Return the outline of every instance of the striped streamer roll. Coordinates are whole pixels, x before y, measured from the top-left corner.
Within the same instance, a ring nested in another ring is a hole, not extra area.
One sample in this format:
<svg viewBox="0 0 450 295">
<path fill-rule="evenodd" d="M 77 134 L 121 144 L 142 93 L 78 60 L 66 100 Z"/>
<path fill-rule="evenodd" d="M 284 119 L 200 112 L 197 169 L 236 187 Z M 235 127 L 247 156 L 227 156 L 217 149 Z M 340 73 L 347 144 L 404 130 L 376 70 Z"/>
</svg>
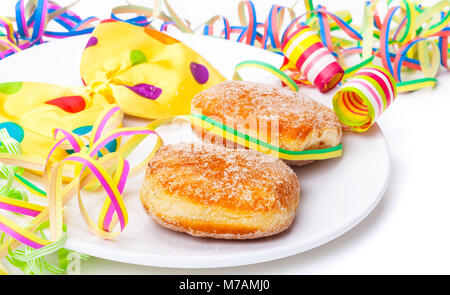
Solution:
<svg viewBox="0 0 450 295">
<path fill-rule="evenodd" d="M 320 39 L 310 27 L 303 25 L 298 28 L 291 36 L 290 38 L 287 38 L 282 47 L 282 50 L 285 56 L 289 60 L 289 64 L 296 67 L 308 80 L 310 82 L 322 92 L 327 92 L 339 83 L 343 77 L 344 71 L 330 51 L 324 46 Z"/>
<path fill-rule="evenodd" d="M 374 65 L 369 65 L 358 70 L 354 76 L 350 79 L 343 86 L 335 95 L 333 99 L 333 107 L 339 119 L 343 124 L 348 125 L 354 131 L 363 132 L 370 128 L 370 127 L 393 101 L 397 95 L 396 82 L 389 72 L 382 68 Z"/>
</svg>

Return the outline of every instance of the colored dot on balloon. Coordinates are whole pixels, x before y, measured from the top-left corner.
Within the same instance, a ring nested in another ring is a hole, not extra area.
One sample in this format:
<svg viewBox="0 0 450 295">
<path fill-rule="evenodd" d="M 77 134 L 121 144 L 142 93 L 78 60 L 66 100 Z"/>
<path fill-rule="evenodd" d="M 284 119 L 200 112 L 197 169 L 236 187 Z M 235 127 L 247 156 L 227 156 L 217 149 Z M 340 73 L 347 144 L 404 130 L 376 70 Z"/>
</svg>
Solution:
<svg viewBox="0 0 450 295">
<path fill-rule="evenodd" d="M 152 100 L 156 99 L 161 95 L 162 91 L 162 89 L 155 86 L 143 83 L 132 86 L 123 85 L 135 93 L 141 96 Z"/>
<path fill-rule="evenodd" d="M 0 86 L 0 93 L 6 94 L 7 95 L 11 95 L 16 93 L 22 88 L 23 84 L 22 82 L 8 82 L 6 83 L 1 83 Z"/>
<path fill-rule="evenodd" d="M 83 126 L 73 129 L 72 132 L 78 135 L 85 135 L 92 131 L 93 127 L 94 126 L 87 125 L 89 126 Z"/>
<path fill-rule="evenodd" d="M 144 32 L 151 37 L 159 41 L 164 44 L 169 45 L 177 43 L 179 43 L 181 42 L 165 34 L 154 29 L 151 29 L 146 27 L 145 29 L 144 27 Z"/>
<path fill-rule="evenodd" d="M 88 125 L 86 126 L 82 126 L 77 128 L 71 131 L 74 133 L 81 136 L 89 134 L 92 131 L 93 127 L 92 125 Z M 115 152 L 117 149 L 117 140 L 115 139 L 105 145 L 105 148 L 110 152 Z M 74 150 L 70 149 L 71 150 L 66 150 L 67 153 L 70 154 L 74 153 Z M 100 157 L 104 156 L 103 155 L 99 150 L 98 155 Z M 88 144 L 87 147 L 89 147 Z"/>
<path fill-rule="evenodd" d="M 98 39 L 94 36 L 92 36 L 88 41 L 85 48 L 86 50 L 86 48 L 94 46 L 98 44 Z"/>
<path fill-rule="evenodd" d="M 24 136 L 24 129 L 19 125 L 13 122 L 2 122 L 4 123 L 0 123 L 0 129 L 6 128 L 9 135 L 20 143 L 23 140 Z"/>
<path fill-rule="evenodd" d="M 145 54 L 145 53 L 140 50 L 132 50 L 130 53 L 130 59 L 132 64 L 134 65 L 147 62 L 147 58 Z"/>
<path fill-rule="evenodd" d="M 207 68 L 204 66 L 200 64 L 193 62 L 191 62 L 190 67 L 191 72 L 195 80 L 200 84 L 204 84 L 208 81 L 209 77 L 209 73 Z"/>
<path fill-rule="evenodd" d="M 105 23 L 117 22 L 117 20 L 110 18 L 108 19 L 104 19 L 100 21 L 100 24 Z"/>
<path fill-rule="evenodd" d="M 84 110 L 86 105 L 85 100 L 80 96 L 67 96 L 65 97 L 61 97 L 45 102 L 47 104 L 56 106 L 67 112 L 72 113 L 76 113 Z"/>
</svg>

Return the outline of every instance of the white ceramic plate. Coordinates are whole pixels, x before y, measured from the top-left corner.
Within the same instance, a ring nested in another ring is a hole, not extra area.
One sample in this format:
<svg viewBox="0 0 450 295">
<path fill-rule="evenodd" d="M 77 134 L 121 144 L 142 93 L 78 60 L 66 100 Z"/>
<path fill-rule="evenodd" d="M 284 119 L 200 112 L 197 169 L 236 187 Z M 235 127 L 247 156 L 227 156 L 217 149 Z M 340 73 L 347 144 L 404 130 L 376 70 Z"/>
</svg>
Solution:
<svg viewBox="0 0 450 295">
<path fill-rule="evenodd" d="M 344 154 L 342 158 L 317 162 L 305 167 L 295 169 L 299 178 L 302 192 L 296 218 L 290 229 L 274 237 L 247 241 L 230 241 L 198 238 L 164 229 L 149 219 L 141 206 L 138 194 L 143 178 L 143 174 L 128 181 L 124 196 L 129 215 L 129 224 L 123 233 L 114 241 L 106 241 L 91 235 L 81 218 L 76 200 L 72 200 L 66 208 L 65 216 L 69 231 L 68 248 L 105 259 L 142 265 L 184 268 L 205 268 L 243 265 L 273 260 L 302 252 L 323 244 L 341 235 L 356 225 L 370 213 L 383 195 L 387 185 L 390 171 L 388 149 L 382 133 L 376 124 L 370 131 L 363 134 L 346 133 L 343 140 Z M 0 62 L 0 81 L 37 81 L 67 85 L 81 85 L 79 70 L 80 56 L 89 36 L 81 36 L 40 45 L 10 57 Z M 203 55 L 227 77 L 231 78 L 234 66 L 240 61 L 250 59 L 262 60 L 277 66 L 281 64 L 281 56 L 245 45 L 209 37 L 178 34 L 173 34 Z M 176 122 L 169 126 L 163 126 L 158 130 L 166 143 L 195 140 L 190 131 L 190 126 Z M 99 211 L 104 195 L 87 194 L 83 197 L 94 219 Z M 263 81 L 276 81 L 265 73 L 250 71 L 243 72 L 243 76 L 249 79 Z M 330 105 L 332 94 L 324 95 L 313 89 L 306 89 L 312 97 Z M 145 153 L 153 142 L 150 138 L 144 142 L 138 152 Z M 126 118 L 126 125 L 145 124 L 145 120 Z M 132 157 L 139 158 L 139 154 L 133 154 Z"/>
</svg>

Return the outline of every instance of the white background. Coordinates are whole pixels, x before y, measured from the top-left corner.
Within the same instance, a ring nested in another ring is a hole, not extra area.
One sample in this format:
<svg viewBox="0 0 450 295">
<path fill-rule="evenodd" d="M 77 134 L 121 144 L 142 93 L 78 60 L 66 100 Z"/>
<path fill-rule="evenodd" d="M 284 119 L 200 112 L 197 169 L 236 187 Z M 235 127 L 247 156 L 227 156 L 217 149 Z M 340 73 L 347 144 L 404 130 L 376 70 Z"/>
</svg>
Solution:
<svg viewBox="0 0 450 295">
<path fill-rule="evenodd" d="M 384 197 L 376 208 L 366 219 L 353 229 L 339 238 L 320 247 L 301 254 L 271 262 L 238 267 L 215 269 L 175 269 L 138 266 L 112 262 L 94 258 L 82 264 L 81 270 L 82 274 L 446 274 L 450 273 L 450 190 L 449 155 L 450 99 L 450 78 L 448 73 L 442 69 L 439 76 L 439 85 L 433 89 L 424 89 L 413 93 L 401 94 L 396 101 L 383 115 L 379 122 L 388 142 L 391 156 L 392 172 L 390 183 Z M 211 16 L 217 14 L 225 15 L 232 24 L 237 24 L 237 1 L 171 0 L 170 3 L 179 15 L 190 20 L 195 28 Z M 108 18 L 112 7 L 127 4 L 124 0 L 83 0 L 72 9 L 82 17 L 94 15 L 103 18 Z M 324 5 L 331 11 L 346 9 L 351 11 L 355 24 L 361 24 L 363 1 L 323 1 L 314 1 Z M 264 21 L 273 1 L 256 0 L 257 16 L 260 22 Z M 1 0 L 0 5 L 0 16 L 13 16 L 15 0 Z M 153 5 L 151 0 L 144 1 L 130 0 L 132 4 L 149 6 Z M 298 15 L 304 11 L 303 1 L 299 1 L 295 9 Z M 295 0 L 275 2 L 289 7 L 294 4 Z M 59 0 L 58 3 L 65 5 L 73 1 Z M 424 1 L 432 4 L 438 1 Z"/>
</svg>

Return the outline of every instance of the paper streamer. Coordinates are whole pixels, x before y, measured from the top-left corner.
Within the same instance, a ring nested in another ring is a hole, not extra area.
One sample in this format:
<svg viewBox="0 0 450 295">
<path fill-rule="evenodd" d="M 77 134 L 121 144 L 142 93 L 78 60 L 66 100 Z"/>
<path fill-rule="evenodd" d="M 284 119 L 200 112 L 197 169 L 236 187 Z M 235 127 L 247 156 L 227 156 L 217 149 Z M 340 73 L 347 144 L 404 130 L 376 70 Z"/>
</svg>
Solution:
<svg viewBox="0 0 450 295">
<path fill-rule="evenodd" d="M 29 246 L 24 246 L 23 249 L 18 249 L 13 251 L 9 248 L 9 254 L 6 258 L 10 264 L 22 270 L 24 274 L 32 275 L 53 274 L 64 274 L 67 272 L 67 268 L 70 262 L 69 259 L 69 255 L 73 256 L 76 255 L 83 261 L 89 260 L 90 256 L 65 249 L 63 247 L 67 239 L 67 229 L 65 224 L 63 228 L 64 235 L 61 239 L 48 245 L 36 250 Z M 46 238 L 43 230 L 49 227 L 49 222 L 47 221 L 41 224 L 37 229 L 37 231 L 41 237 Z M 58 263 L 57 265 L 45 258 L 53 252 L 56 252 L 58 256 Z M 3 243 L 5 236 L 4 233 L 0 239 L 0 243 Z"/>
<path fill-rule="evenodd" d="M 394 100 L 397 94 L 396 85 L 395 81 L 388 71 L 380 67 L 372 65 L 369 65 L 357 71 L 342 87 L 333 98 L 333 107 L 340 121 L 351 128 L 352 131 L 362 132 L 366 131 L 380 116 Z"/>
<path fill-rule="evenodd" d="M 14 177 L 19 175 L 14 172 L 12 168 L 5 164 L 1 163 L 0 168 L 0 178 L 7 180 L 0 190 L 0 209 L 27 216 L 35 217 L 41 213 L 44 207 L 34 204 L 28 202 L 28 197 L 26 193 L 20 190 L 14 188 Z M 0 215 L 0 230 L 9 235 L 24 243 L 38 247 L 46 245 L 47 241 L 37 236 L 27 232 L 7 217 Z M 0 129 L 0 137 L 1 145 L 10 155 L 20 155 L 21 152 L 20 145 L 16 140 L 10 137 L 6 129 Z"/>
<path fill-rule="evenodd" d="M 123 113 L 118 107 L 113 105 L 105 110 L 95 124 L 90 135 L 88 147 L 79 136 L 69 131 L 55 128 L 55 143 L 49 153 L 46 165 L 43 170 L 47 191 L 49 206 L 45 207 L 32 204 L 19 200 L 0 198 L 0 208 L 13 212 L 33 217 L 28 226 L 21 226 L 4 216 L 0 215 L 0 230 L 10 237 L 0 242 L 0 258 L 9 255 L 13 262 L 20 266 L 18 261 L 36 263 L 19 257 L 23 254 L 31 254 L 33 249 L 44 256 L 51 251 L 59 250 L 65 238 L 65 231 L 62 217 L 63 207 L 74 195 L 78 195 L 79 206 L 83 217 L 89 229 L 95 234 L 106 239 L 114 238 L 125 228 L 128 218 L 121 194 L 124 189 L 127 179 L 140 173 L 162 144 L 161 138 L 153 131 L 145 127 L 117 128 L 123 119 Z M 82 201 L 80 192 L 82 188 L 94 190 L 100 187 L 105 190 L 107 196 L 97 224 L 91 219 Z M 156 143 L 154 149 L 139 163 L 133 167 L 128 164 L 126 157 L 144 138 L 151 134 L 156 135 Z M 52 159 L 53 154 L 57 149 L 71 147 L 75 152 L 70 155 L 62 161 L 56 162 Z M 131 136 L 117 151 L 109 153 L 105 148 L 108 143 L 124 136 Z M 63 173 L 67 165 L 74 174 L 66 179 L 70 182 L 63 186 Z M 47 222 L 50 229 L 50 239 L 45 238 L 39 231 Z M 11 155 L 8 159 L 12 162 L 26 163 L 26 159 L 17 155 Z M 29 249 L 12 256 L 13 250 L 22 243 Z M 121 225 L 119 231 L 113 232 L 117 222 Z M 32 272 L 42 270 L 36 267 Z M 99 150 L 103 156 L 99 157 Z"/>
<path fill-rule="evenodd" d="M 0 275 L 5 275 L 9 274 L 8 270 L 0 263 Z"/>
<path fill-rule="evenodd" d="M 5 36 L 0 38 L 0 59 L 47 41 L 43 39 L 56 39 L 74 36 L 91 33 L 93 29 L 92 23 L 99 19 L 95 17 L 90 17 L 83 19 L 71 11 L 69 8 L 78 1 L 64 7 L 48 0 L 18 0 L 15 6 L 15 18 L 0 17 L 0 27 L 4 28 L 6 32 Z M 46 29 L 49 23 L 56 23 L 63 31 L 51 31 Z"/>
<path fill-rule="evenodd" d="M 286 160 L 319 160 L 340 157 L 342 154 L 342 144 L 331 148 L 310 150 L 298 151 L 292 151 L 281 148 L 272 144 L 251 136 L 233 128 L 225 125 L 211 118 L 201 114 L 192 114 L 188 115 L 178 116 L 156 120 L 147 125 L 147 128 L 154 130 L 158 127 L 176 120 L 184 120 L 189 122 L 196 128 L 207 130 L 217 135 L 230 141 L 254 150 Z"/>
<path fill-rule="evenodd" d="M 249 60 L 238 63 L 235 67 L 233 76 L 233 80 L 243 80 L 239 74 L 239 70 L 246 67 L 262 69 L 263 70 L 270 73 L 278 78 L 292 90 L 298 92 L 299 89 L 295 81 L 292 79 L 285 73 L 272 65 L 264 62 L 252 60 Z"/>
<path fill-rule="evenodd" d="M 0 178 L 4 179 L 4 184 L 0 189 L 0 209 L 25 216 L 37 217 L 46 207 L 30 203 L 27 193 L 23 190 L 15 187 L 15 180 L 19 180 L 30 192 L 41 197 L 46 194 L 18 173 L 23 173 L 23 169 L 17 167 L 13 167 L 0 163 Z M 8 251 L 9 254 L 6 258 L 12 265 L 20 269 L 27 274 L 44 274 L 45 271 L 56 274 L 60 274 L 65 272 L 67 268 L 55 266 L 44 258 L 51 253 L 62 249 L 66 239 L 64 239 L 48 245 L 38 250 L 33 249 L 29 246 L 25 246 L 24 250 Z M 1 149 L 8 153 L 15 155 L 21 154 L 21 148 L 19 142 L 10 136 L 5 128 L 0 129 L 0 139 Z M 63 250 L 66 255 L 60 254 L 59 256 L 60 264 L 67 259 L 67 254 L 72 253 L 78 255 L 87 259 L 87 256 L 68 250 Z M 0 221 L 0 228 L 4 229 L 13 223 L 5 218 L 1 218 L 3 222 Z M 9 274 L 5 269 L 0 269 L 0 274 Z M 0 240 L 1 245 L 5 238 L 5 233 L 3 233 Z M 43 226 L 41 226 L 40 237 L 44 237 L 42 230 Z"/>
<path fill-rule="evenodd" d="M 213 16 L 202 26 L 192 30 L 189 21 L 180 17 L 170 5 L 169 1 L 153 0 L 153 8 L 133 5 L 125 5 L 114 8 L 111 13 L 111 18 L 140 26 L 153 27 L 156 20 L 161 21 L 160 30 L 166 30 L 170 25 L 184 32 L 193 33 L 199 30 L 206 35 L 213 35 L 259 47 L 275 52 L 280 54 L 282 42 L 301 26 L 307 25 L 320 36 L 321 41 L 339 61 L 342 67 L 347 70 L 344 58 L 347 54 L 362 53 L 362 63 L 370 54 L 382 58 L 383 66 L 396 78 L 399 92 L 405 92 L 433 86 L 438 82 L 436 78 L 440 64 L 448 70 L 448 39 L 450 31 L 448 27 L 450 16 L 448 0 L 442 0 L 428 7 L 408 0 L 396 1 L 387 1 L 387 15 L 380 15 L 377 7 L 382 1 L 366 1 L 362 28 L 352 25 L 352 17 L 348 11 L 329 12 L 324 6 L 317 5 L 311 0 L 303 0 L 306 12 L 297 16 L 292 7 L 273 5 L 264 21 L 258 21 L 255 5 L 252 1 L 241 1 L 237 8 L 240 24 L 236 25 L 230 23 L 227 18 L 219 15 Z M 0 17 L 0 27 L 4 27 L 4 36 L 0 36 L 0 59 L 4 57 L 43 42 L 50 38 L 62 38 L 91 32 L 98 19 L 93 16 L 83 19 L 70 10 L 71 5 L 64 7 L 47 0 L 19 0 L 16 5 L 16 13 L 15 18 Z M 284 72 L 290 76 L 298 85 L 308 85 L 307 77 L 295 70 L 295 63 L 293 68 L 283 68 Z M 404 67 L 423 72 L 424 77 L 407 81 L 402 75 Z M 45 30 L 48 22 L 54 22 L 61 26 L 62 32 Z M 290 25 L 282 32 L 284 12 L 289 12 Z M 218 21 L 224 23 L 222 32 L 214 33 L 213 24 Z M 331 32 L 341 30 L 346 36 L 332 36 Z M 137 14 L 130 18 L 121 17 L 121 14 Z"/>
<path fill-rule="evenodd" d="M 83 141 L 76 135 L 65 130 L 55 129 L 55 143 L 49 154 L 44 176 L 48 181 L 49 212 L 51 239 L 58 239 L 62 234 L 63 219 L 62 212 L 63 206 L 79 189 L 73 190 L 77 187 L 87 187 L 93 189 L 100 187 L 105 190 L 107 197 L 104 203 L 102 212 L 97 223 L 91 219 L 82 201 L 81 194 L 78 192 L 78 202 L 83 218 L 91 232 L 105 239 L 111 239 L 117 236 L 127 226 L 128 218 L 122 195 L 128 177 L 135 175 L 144 168 L 162 144 L 161 138 L 153 131 L 145 127 L 121 128 L 111 131 L 107 130 L 113 126 L 117 126 L 117 122 L 121 122 L 124 114 L 117 105 L 110 108 L 106 109 L 94 126 L 93 131 L 90 136 L 90 147 L 85 147 Z M 135 167 L 131 167 L 125 158 L 129 153 L 145 137 L 151 134 L 156 135 L 157 139 L 154 149 Z M 69 143 L 75 152 L 60 162 L 52 163 L 52 153 L 65 143 Z M 104 149 L 108 143 L 123 136 L 133 136 L 130 140 L 116 152 L 108 153 Z M 69 184 L 63 188 L 63 168 L 68 165 L 75 165 L 75 175 Z M 120 230 L 116 232 L 111 232 L 117 221 L 120 225 Z M 103 157 L 96 159 L 99 151 L 102 151 Z M 58 133 L 62 133 L 62 138 L 58 139 Z M 94 184 L 89 182 L 95 179 Z"/>
<path fill-rule="evenodd" d="M 304 25 L 294 32 L 290 38 L 285 41 L 282 48 L 283 53 L 288 59 L 290 64 L 294 64 L 303 75 L 322 92 L 327 92 L 336 86 L 342 79 L 344 71 L 335 58 L 325 46 L 310 27 Z"/>
</svg>

